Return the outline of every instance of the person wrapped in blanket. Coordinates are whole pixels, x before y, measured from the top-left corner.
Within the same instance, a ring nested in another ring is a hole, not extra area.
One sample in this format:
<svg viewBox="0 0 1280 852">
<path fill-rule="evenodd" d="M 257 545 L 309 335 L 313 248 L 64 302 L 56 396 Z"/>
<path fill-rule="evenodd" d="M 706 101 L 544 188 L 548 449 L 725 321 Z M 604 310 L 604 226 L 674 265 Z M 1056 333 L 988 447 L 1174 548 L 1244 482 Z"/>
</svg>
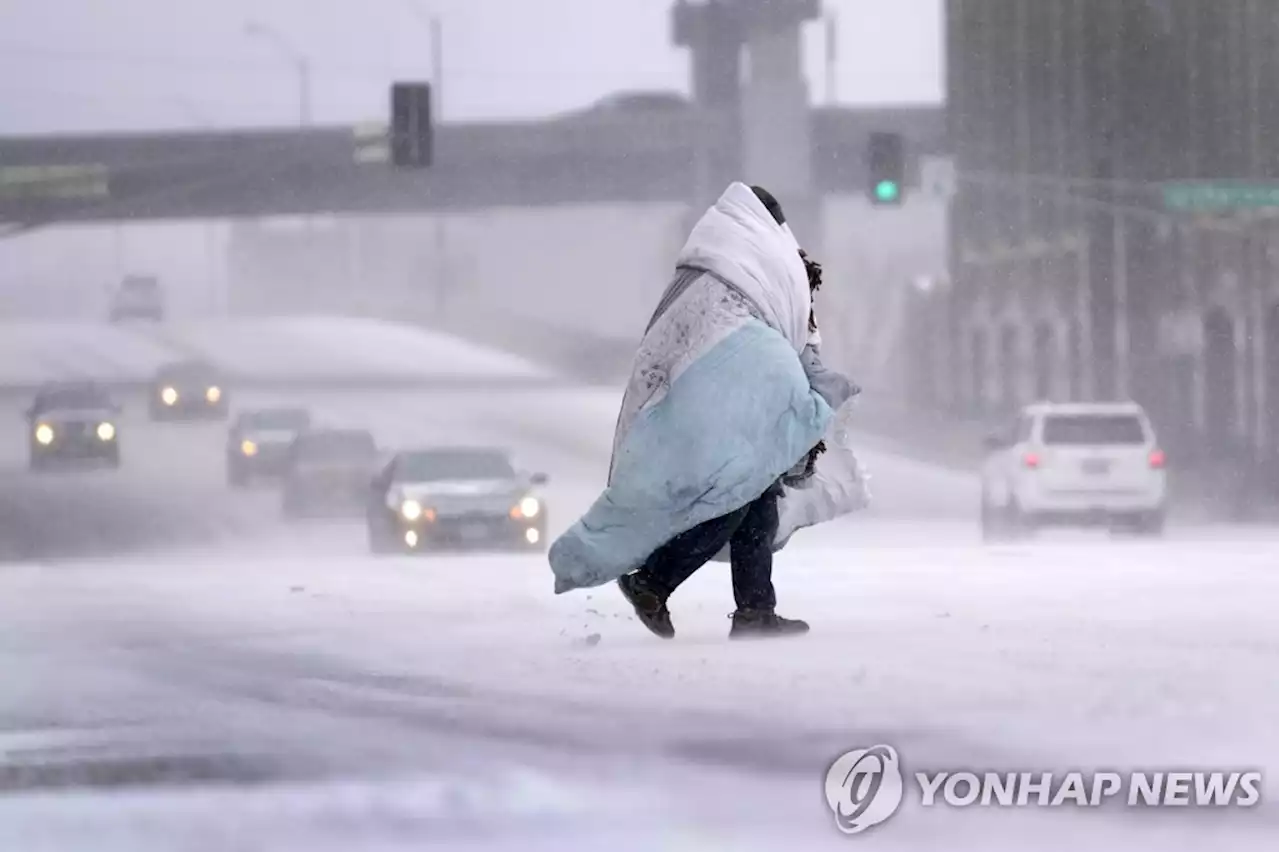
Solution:
<svg viewBox="0 0 1280 852">
<path fill-rule="evenodd" d="M 676 274 L 660 300 L 639 347 L 618 420 L 607 488 L 583 517 L 553 543 L 548 553 L 558 593 L 615 581 L 644 626 L 663 639 L 676 635 L 667 602 L 676 589 L 704 564 L 728 550 L 736 608 L 731 617 L 730 638 L 784 636 L 808 632 L 806 622 L 778 616 L 772 576 L 773 556 L 795 529 L 779 530 L 779 500 L 785 495 L 814 493 L 804 526 L 856 509 L 853 482 L 826 482 L 822 488 L 808 489 L 835 413 L 860 391 L 848 378 L 823 366 L 812 296 L 822 284 L 822 268 L 801 250 L 776 199 L 764 189 L 734 182 L 698 222 L 678 258 Z"/>
</svg>

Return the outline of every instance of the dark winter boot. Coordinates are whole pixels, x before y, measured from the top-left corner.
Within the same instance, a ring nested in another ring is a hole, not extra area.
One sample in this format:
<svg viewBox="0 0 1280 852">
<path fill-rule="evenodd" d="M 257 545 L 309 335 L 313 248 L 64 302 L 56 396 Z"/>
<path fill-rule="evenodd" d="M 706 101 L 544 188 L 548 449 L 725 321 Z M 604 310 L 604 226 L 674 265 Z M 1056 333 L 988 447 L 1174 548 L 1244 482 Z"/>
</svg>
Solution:
<svg viewBox="0 0 1280 852">
<path fill-rule="evenodd" d="M 634 608 L 638 618 L 645 627 L 660 638 L 671 639 L 675 634 L 665 596 L 652 588 L 641 573 L 637 572 L 619 577 L 617 583 L 623 595 Z"/>
<path fill-rule="evenodd" d="M 800 635 L 809 632 L 809 625 L 801 620 L 784 618 L 769 610 L 738 610 L 731 615 L 732 622 L 729 639 L 769 638 Z"/>
</svg>

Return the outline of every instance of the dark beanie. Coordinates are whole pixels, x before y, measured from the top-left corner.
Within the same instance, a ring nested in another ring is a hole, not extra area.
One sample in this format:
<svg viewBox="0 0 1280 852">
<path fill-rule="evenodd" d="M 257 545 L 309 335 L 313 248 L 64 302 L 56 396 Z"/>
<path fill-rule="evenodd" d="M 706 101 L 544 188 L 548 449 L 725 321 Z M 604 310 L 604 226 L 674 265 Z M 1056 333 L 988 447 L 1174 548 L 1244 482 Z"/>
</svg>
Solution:
<svg viewBox="0 0 1280 852">
<path fill-rule="evenodd" d="M 779 203 L 773 195 L 766 190 L 758 186 L 752 185 L 751 189 L 757 197 L 764 205 L 779 225 L 784 225 L 786 220 L 781 207 Z"/>
</svg>

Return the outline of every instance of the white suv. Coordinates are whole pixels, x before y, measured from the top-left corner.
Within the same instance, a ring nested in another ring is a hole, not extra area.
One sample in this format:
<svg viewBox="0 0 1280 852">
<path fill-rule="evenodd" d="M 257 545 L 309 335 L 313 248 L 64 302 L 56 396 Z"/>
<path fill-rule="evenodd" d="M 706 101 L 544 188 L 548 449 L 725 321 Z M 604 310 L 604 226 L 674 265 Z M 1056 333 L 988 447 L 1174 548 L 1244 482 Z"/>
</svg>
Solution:
<svg viewBox="0 0 1280 852">
<path fill-rule="evenodd" d="M 1049 524 L 1126 526 L 1154 536 L 1163 531 L 1166 497 L 1165 457 L 1146 414 L 1138 404 L 1130 403 L 1041 403 L 1025 407 L 1008 430 L 988 437 L 985 443 L 988 453 L 982 469 L 981 521 L 984 539 L 1016 534 Z"/>
</svg>

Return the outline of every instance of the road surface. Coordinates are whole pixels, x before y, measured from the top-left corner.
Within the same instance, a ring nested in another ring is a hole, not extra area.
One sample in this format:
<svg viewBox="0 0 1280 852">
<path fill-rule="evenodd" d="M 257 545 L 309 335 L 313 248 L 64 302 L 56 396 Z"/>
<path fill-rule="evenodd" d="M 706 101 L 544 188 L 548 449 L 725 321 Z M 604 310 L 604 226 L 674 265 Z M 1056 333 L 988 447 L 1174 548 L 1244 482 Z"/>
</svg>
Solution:
<svg viewBox="0 0 1280 852">
<path fill-rule="evenodd" d="M 556 597 L 543 556 L 370 557 L 359 522 L 283 523 L 271 488 L 232 492 L 224 486 L 222 425 L 151 425 L 134 397 L 121 423 L 125 467 L 118 471 L 33 475 L 23 470 L 21 407 L 13 396 L 0 409 L 0 849 L 34 850 L 778 849 L 1179 849 L 1276 847 L 1277 541 L 1274 528 L 1174 528 L 1163 542 L 1066 533 L 984 548 L 972 524 L 972 478 L 878 452 L 868 452 L 878 503 L 872 512 L 799 534 L 777 561 L 780 610 L 812 621 L 810 636 L 773 643 L 727 643 L 730 590 L 724 566 L 708 566 L 671 602 L 679 637 L 662 643 L 639 627 L 613 588 Z M 908 769 L 1036 770 L 1260 768 L 1265 801 L 1251 809 L 924 809 L 909 796 L 893 818 L 856 839 L 840 835 L 822 796 L 823 774 L 840 752 L 883 742 L 895 746 Z M 528 467 L 546 471 L 553 533 L 587 507 L 604 475 L 616 396 L 582 388 L 249 392 L 236 400 L 306 402 L 324 422 L 369 426 L 383 443 L 505 442 Z"/>
</svg>

